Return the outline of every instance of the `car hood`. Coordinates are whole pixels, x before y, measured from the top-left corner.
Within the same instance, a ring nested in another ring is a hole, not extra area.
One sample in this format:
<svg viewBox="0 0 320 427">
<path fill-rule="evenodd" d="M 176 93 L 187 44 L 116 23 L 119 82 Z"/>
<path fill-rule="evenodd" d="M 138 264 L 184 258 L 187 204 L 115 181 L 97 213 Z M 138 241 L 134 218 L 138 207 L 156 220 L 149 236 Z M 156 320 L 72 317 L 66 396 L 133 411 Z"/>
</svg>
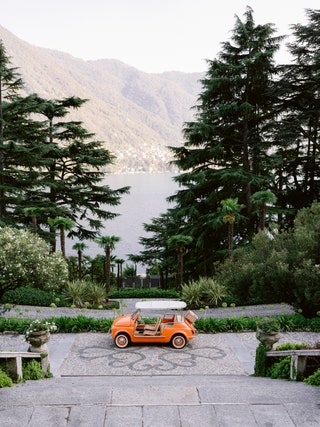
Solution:
<svg viewBox="0 0 320 427">
<path fill-rule="evenodd" d="M 117 318 L 113 321 L 113 326 L 130 326 L 132 322 L 132 320 L 131 315 L 125 315 Z"/>
</svg>

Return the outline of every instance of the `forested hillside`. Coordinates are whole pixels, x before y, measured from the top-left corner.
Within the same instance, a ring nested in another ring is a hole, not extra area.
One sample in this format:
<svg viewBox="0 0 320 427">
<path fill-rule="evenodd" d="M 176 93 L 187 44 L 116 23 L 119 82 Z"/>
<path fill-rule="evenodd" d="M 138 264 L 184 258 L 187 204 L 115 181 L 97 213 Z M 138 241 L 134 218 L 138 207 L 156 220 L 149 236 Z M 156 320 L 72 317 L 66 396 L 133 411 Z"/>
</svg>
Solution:
<svg viewBox="0 0 320 427">
<path fill-rule="evenodd" d="M 115 154 L 116 160 L 112 172 L 161 172 L 169 170 L 168 160 L 172 157 L 166 146 L 179 146 L 182 142 L 182 129 L 184 122 L 192 118 L 191 107 L 195 104 L 200 88 L 201 73 L 192 73 L 170 72 L 159 74 L 145 73 L 119 61 L 111 59 L 104 59 L 93 61 L 86 61 L 61 52 L 32 46 L 18 38 L 0 25 L 0 36 L 13 65 L 17 67 L 25 83 L 25 92 L 36 93 L 49 99 L 57 99 L 70 96 L 76 96 L 90 100 L 84 107 L 76 112 L 74 118 L 83 121 L 86 128 L 97 135 L 98 139 L 105 142 L 105 147 Z"/>
</svg>

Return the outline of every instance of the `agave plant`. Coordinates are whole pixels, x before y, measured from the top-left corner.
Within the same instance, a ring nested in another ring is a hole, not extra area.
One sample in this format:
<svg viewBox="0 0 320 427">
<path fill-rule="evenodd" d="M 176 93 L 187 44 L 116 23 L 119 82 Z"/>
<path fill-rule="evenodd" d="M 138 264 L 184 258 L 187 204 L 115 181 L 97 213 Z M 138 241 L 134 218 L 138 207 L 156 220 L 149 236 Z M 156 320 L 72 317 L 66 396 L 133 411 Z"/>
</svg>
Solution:
<svg viewBox="0 0 320 427">
<path fill-rule="evenodd" d="M 188 284 L 184 284 L 182 287 L 182 292 L 181 294 L 182 300 L 186 302 L 188 307 L 191 308 L 196 308 L 201 307 L 202 303 L 202 291 L 201 284 L 198 282 L 193 281 Z"/>
<path fill-rule="evenodd" d="M 72 282 L 68 282 L 64 291 L 64 295 L 67 300 L 71 301 L 72 305 L 76 306 L 77 307 L 81 307 L 85 306 L 85 303 L 88 299 L 88 286 L 89 284 L 84 281 L 76 280 Z"/>
<path fill-rule="evenodd" d="M 203 299 L 205 300 L 206 304 L 210 306 L 211 307 L 217 307 L 221 302 L 228 294 L 227 288 L 223 285 L 212 278 L 208 278 L 204 277 L 199 279 L 199 283 L 201 284 L 202 291 L 203 293 Z"/>
</svg>

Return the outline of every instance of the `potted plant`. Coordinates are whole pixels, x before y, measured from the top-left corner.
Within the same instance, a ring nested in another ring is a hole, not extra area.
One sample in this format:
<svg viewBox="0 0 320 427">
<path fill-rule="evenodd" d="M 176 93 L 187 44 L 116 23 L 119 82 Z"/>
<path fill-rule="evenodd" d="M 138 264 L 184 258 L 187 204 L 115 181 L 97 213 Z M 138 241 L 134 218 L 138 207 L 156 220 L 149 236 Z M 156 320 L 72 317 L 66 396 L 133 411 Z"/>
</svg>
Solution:
<svg viewBox="0 0 320 427">
<path fill-rule="evenodd" d="M 50 340 L 50 333 L 56 331 L 57 329 L 56 325 L 52 322 L 48 322 L 47 320 L 43 319 L 36 319 L 30 323 L 29 327 L 25 332 L 25 338 L 28 343 L 30 343 L 31 347 L 41 347 Z"/>
<path fill-rule="evenodd" d="M 256 336 L 259 341 L 268 349 L 272 349 L 273 344 L 280 340 L 280 325 L 278 321 L 274 318 L 270 317 L 264 317 L 257 322 L 257 327 Z"/>
</svg>

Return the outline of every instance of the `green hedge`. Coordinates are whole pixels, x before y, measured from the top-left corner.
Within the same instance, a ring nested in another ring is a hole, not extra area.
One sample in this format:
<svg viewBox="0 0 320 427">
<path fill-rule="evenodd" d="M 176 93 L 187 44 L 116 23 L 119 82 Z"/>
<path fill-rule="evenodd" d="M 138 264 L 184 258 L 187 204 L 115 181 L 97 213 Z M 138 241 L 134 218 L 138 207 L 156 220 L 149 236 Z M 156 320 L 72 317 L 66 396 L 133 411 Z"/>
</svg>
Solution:
<svg viewBox="0 0 320 427">
<path fill-rule="evenodd" d="M 88 317 L 81 315 L 74 317 L 53 317 L 46 319 L 50 322 L 54 322 L 57 327 L 57 332 L 63 333 L 82 332 L 108 332 L 111 326 L 113 319 L 105 319 L 107 318 L 96 319 Z M 25 334 L 24 333 L 34 319 L 8 318 L 0 318 L 0 333 L 7 331 L 13 331 L 21 334 Z"/>
<path fill-rule="evenodd" d="M 257 323 L 262 317 L 253 317 L 247 318 L 238 317 L 236 318 L 199 318 L 195 323 L 196 329 L 200 332 L 211 333 L 226 332 L 255 331 L 257 328 Z M 306 318 L 301 315 L 284 315 L 280 316 L 273 316 L 280 324 L 280 328 L 282 332 L 301 331 L 320 332 L 320 318 L 311 318 L 313 319 Z"/>
<path fill-rule="evenodd" d="M 262 317 L 240 318 L 200 318 L 196 320 L 195 325 L 198 332 L 208 333 L 231 332 L 255 331 L 257 327 L 257 323 Z M 57 328 L 57 332 L 63 333 L 78 332 L 108 332 L 114 319 L 101 318 L 97 319 L 81 315 L 74 317 L 52 317 L 47 320 L 56 324 Z M 301 331 L 320 332 L 320 318 L 307 319 L 300 315 L 285 315 L 281 316 L 274 316 L 280 323 L 281 327 L 281 331 Z M 14 331 L 23 334 L 33 319 L 11 318 L 0 318 L 0 333 L 6 331 Z"/>
<path fill-rule="evenodd" d="M 53 303 L 57 306 L 62 307 L 71 305 L 65 300 L 63 295 L 54 292 L 50 293 L 46 291 L 39 289 L 31 287 L 20 287 L 13 290 L 6 291 L 3 296 L 1 302 L 2 304 L 8 303 L 18 305 L 43 306 L 49 306 Z"/>
<path fill-rule="evenodd" d="M 180 298 L 179 294 L 176 290 L 172 289 L 164 290 L 165 289 L 154 288 L 142 289 L 127 288 L 116 291 L 111 291 L 108 297 L 112 299 L 115 298 L 121 299 L 130 298 Z"/>
</svg>

